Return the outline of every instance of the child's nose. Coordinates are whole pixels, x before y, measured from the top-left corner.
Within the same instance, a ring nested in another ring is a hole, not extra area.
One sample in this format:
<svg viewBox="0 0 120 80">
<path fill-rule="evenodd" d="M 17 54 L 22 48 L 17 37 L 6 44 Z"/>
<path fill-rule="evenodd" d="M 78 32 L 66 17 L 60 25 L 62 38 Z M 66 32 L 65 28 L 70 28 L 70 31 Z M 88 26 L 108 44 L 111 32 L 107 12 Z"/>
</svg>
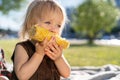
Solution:
<svg viewBox="0 0 120 80">
<path fill-rule="evenodd" d="M 53 26 L 48 30 L 54 33 L 56 33 L 56 29 L 55 26 Z"/>
</svg>

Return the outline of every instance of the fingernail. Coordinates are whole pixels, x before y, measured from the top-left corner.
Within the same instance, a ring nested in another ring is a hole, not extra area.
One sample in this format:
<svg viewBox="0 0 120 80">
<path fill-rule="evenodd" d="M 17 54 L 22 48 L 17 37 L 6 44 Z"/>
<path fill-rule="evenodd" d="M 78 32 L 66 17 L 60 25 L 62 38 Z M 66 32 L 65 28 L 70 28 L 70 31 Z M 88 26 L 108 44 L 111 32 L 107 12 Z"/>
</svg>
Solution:
<svg viewBox="0 0 120 80">
<path fill-rule="evenodd" d="M 38 43 L 34 44 L 37 46 L 38 46 Z"/>
</svg>

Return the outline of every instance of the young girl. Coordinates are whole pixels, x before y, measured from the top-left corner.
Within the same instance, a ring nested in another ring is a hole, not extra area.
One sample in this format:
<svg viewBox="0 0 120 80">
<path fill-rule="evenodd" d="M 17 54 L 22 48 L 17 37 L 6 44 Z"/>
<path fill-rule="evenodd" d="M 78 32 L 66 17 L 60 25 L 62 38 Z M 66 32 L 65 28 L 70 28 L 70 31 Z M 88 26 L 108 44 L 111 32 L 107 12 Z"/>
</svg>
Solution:
<svg viewBox="0 0 120 80">
<path fill-rule="evenodd" d="M 29 29 L 34 25 L 40 25 L 38 26 L 43 27 L 56 34 L 58 34 L 60 35 L 62 30 L 65 23 L 65 19 L 66 19 L 65 13 L 63 9 L 56 1 L 52 0 L 34 0 L 29 6 L 27 12 L 25 20 L 23 24 L 22 36 L 24 40 L 27 36 L 28 38 L 24 41 L 17 43 L 12 57 L 13 63 L 14 66 L 11 80 L 49 80 L 60 80 L 60 78 L 61 76 L 65 78 L 69 77 L 70 73 L 70 67 L 63 55 L 62 52 L 63 51 L 62 47 L 56 44 L 56 39 L 53 35 L 50 40 L 49 42 L 46 38 L 44 41 L 40 42 L 35 41 L 29 38 L 29 37 L 28 34 Z"/>
</svg>

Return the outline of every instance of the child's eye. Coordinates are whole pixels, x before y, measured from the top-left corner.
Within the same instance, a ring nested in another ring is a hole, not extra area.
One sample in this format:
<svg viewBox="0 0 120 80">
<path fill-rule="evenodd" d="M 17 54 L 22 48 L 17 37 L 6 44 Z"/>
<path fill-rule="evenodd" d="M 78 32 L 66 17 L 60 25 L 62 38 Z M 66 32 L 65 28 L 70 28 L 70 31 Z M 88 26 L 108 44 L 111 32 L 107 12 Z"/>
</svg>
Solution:
<svg viewBox="0 0 120 80">
<path fill-rule="evenodd" d="M 48 21 L 46 22 L 44 23 L 46 24 L 52 24 Z"/>
<path fill-rule="evenodd" d="M 62 26 L 60 25 L 56 25 L 60 28 Z"/>
</svg>

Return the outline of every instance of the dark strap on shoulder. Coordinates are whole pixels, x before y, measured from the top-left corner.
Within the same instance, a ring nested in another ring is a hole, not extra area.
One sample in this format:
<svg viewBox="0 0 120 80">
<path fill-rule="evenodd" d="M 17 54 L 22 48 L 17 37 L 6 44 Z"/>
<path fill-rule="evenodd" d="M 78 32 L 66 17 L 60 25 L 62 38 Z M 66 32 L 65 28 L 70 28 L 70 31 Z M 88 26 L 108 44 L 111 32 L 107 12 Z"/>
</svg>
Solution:
<svg viewBox="0 0 120 80">
<path fill-rule="evenodd" d="M 17 43 L 15 47 L 16 48 L 17 45 L 20 45 L 26 50 L 29 57 L 30 58 L 33 54 L 35 51 L 35 46 L 31 43 L 32 42 L 28 40 L 26 41 Z M 14 58 L 15 50 L 14 48 L 13 56 L 12 54 L 11 60 L 14 62 Z"/>
</svg>

